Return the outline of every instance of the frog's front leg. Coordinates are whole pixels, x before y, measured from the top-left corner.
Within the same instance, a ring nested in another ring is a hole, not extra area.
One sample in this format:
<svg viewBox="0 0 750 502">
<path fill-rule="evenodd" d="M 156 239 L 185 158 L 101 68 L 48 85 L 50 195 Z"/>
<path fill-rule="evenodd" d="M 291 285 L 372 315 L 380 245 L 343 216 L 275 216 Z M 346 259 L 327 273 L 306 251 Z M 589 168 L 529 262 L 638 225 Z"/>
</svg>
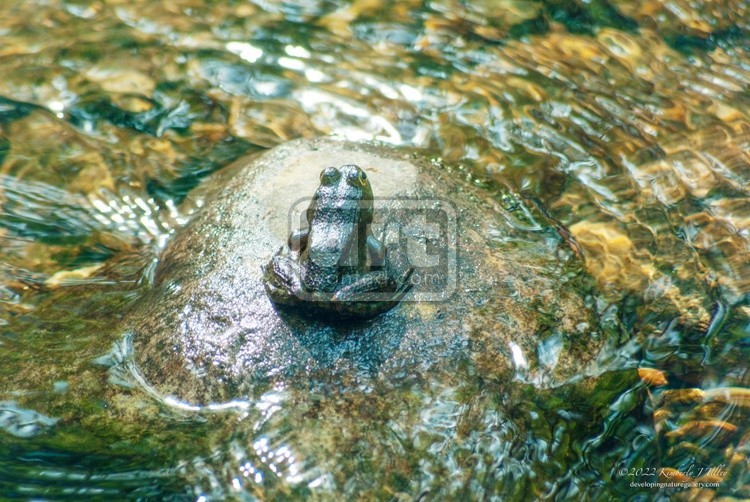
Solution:
<svg viewBox="0 0 750 502">
<path fill-rule="evenodd" d="M 288 241 L 288 246 L 291 250 L 295 252 L 300 253 L 307 247 L 308 243 L 309 233 L 309 229 L 305 228 L 306 229 L 299 229 L 290 234 Z"/>
<path fill-rule="evenodd" d="M 401 300 L 412 287 L 411 276 L 414 269 L 408 260 L 404 242 L 393 243 L 386 246 L 376 239 L 368 237 L 368 252 L 373 256 L 378 256 L 381 264 L 373 270 L 359 276 L 356 281 L 340 289 L 333 298 L 345 302 L 373 301 L 371 293 L 380 293 L 376 302 L 380 303 L 385 302 L 391 306 Z"/>
<path fill-rule="evenodd" d="M 368 235 L 366 243 L 370 267 L 376 268 L 380 268 L 383 266 L 386 253 L 386 248 L 374 235 Z"/>
<path fill-rule="evenodd" d="M 294 260 L 288 256 L 282 255 L 280 250 L 266 266 L 263 271 L 265 288 L 270 298 L 276 303 L 286 305 L 295 305 L 302 301 L 306 292 L 303 286 L 300 274 L 299 264 Z"/>
</svg>

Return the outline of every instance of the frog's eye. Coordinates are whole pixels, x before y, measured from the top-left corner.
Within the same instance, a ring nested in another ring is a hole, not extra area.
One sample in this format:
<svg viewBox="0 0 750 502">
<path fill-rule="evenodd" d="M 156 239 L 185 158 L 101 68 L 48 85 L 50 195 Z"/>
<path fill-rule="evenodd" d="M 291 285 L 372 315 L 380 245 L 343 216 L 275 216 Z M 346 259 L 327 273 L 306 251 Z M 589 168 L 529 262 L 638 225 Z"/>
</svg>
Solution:
<svg viewBox="0 0 750 502">
<path fill-rule="evenodd" d="M 334 167 L 328 167 L 321 172 L 320 176 L 320 180 L 321 184 L 327 185 L 331 185 L 338 181 L 340 176 L 340 172 Z"/>
<path fill-rule="evenodd" d="M 348 172 L 347 181 L 351 186 L 360 187 L 365 187 L 367 183 L 367 177 L 366 173 L 362 170 L 357 168 Z"/>
</svg>

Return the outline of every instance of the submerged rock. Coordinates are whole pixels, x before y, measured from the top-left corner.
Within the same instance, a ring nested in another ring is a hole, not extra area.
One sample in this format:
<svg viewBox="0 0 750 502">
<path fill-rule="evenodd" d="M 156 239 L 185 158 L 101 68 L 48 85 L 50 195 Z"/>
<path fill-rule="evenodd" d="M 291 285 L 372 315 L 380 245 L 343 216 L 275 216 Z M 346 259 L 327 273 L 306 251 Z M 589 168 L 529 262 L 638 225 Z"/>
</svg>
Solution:
<svg viewBox="0 0 750 502">
<path fill-rule="evenodd" d="M 21 438 L 29 438 L 37 435 L 43 432 L 57 423 L 59 419 L 45 416 L 33 410 L 25 409 L 20 407 L 13 401 L 0 401 L 0 429 L 14 436 Z"/>
<path fill-rule="evenodd" d="M 608 339 L 594 310 L 591 283 L 573 250 L 551 222 L 534 205 L 499 186 L 489 190 L 460 179 L 460 173 L 411 153 L 374 146 L 319 139 L 294 141 L 254 158 L 243 159 L 219 173 L 204 208 L 170 242 L 159 258 L 152 289 L 125 319 L 133 338 L 136 366 L 155 393 L 195 405 L 257 397 L 273 385 L 301 389 L 317 386 L 363 391 L 375 384 L 395 388 L 417 381 L 430 381 L 439 386 L 477 374 L 490 381 L 504 382 L 514 378 L 541 386 L 558 385 L 574 376 L 598 371 L 592 364 Z M 297 201 L 314 193 L 322 168 L 355 163 L 368 173 L 376 200 L 374 233 L 383 232 L 384 215 L 396 220 L 410 259 L 418 262 L 412 290 L 396 308 L 372 320 L 346 324 L 312 320 L 289 312 L 277 312 L 264 291 L 261 269 L 285 241 L 308 201 Z"/>
</svg>

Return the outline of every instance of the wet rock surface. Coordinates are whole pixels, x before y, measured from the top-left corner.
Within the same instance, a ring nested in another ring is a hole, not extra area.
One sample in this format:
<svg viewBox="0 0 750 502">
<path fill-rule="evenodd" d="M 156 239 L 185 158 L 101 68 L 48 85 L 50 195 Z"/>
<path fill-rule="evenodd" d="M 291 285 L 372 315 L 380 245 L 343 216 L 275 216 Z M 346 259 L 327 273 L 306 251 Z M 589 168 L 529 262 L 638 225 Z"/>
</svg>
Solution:
<svg viewBox="0 0 750 502">
<path fill-rule="evenodd" d="M 146 381 L 161 395 L 200 405 L 254 396 L 277 383 L 301 389 L 317 384 L 355 389 L 377 384 L 397 388 L 406 380 L 428 378 L 435 382 L 462 377 L 457 368 L 465 366 L 489 379 L 510 380 L 516 372 L 544 387 L 560 384 L 593 361 L 615 331 L 603 331 L 596 311 L 591 308 L 593 286 L 573 251 L 551 222 L 532 205 L 505 189 L 492 192 L 455 179 L 444 166 L 398 150 L 322 139 L 292 142 L 253 159 L 240 161 L 217 177 L 221 184 L 188 226 L 177 233 L 160 256 L 153 288 L 124 323 L 132 333 L 136 362 Z M 441 264 L 416 272 L 412 292 L 393 310 L 372 320 L 342 324 L 309 320 L 290 311 L 277 312 L 265 294 L 260 270 L 288 237 L 290 212 L 299 197 L 314 194 L 320 171 L 328 165 L 359 164 L 368 174 L 377 200 L 391 205 L 409 204 L 407 213 L 401 212 L 403 232 L 413 240 L 407 245 L 440 246 Z M 443 203 L 455 229 L 432 228 L 440 222 L 420 221 L 407 215 Z M 426 282 L 438 278 L 446 282 L 436 290 Z"/>
</svg>

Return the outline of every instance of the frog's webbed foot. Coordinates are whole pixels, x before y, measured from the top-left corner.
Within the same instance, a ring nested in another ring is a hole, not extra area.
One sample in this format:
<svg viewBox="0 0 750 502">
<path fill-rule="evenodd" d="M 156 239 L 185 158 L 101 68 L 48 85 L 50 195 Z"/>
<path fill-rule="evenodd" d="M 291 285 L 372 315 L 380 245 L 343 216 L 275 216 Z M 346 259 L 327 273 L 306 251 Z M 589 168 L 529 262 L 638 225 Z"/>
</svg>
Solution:
<svg viewBox="0 0 750 502">
<path fill-rule="evenodd" d="M 289 257 L 281 254 L 281 248 L 263 270 L 264 283 L 267 293 L 273 302 L 278 304 L 289 305 L 298 304 L 305 293 L 301 280 L 299 266 L 297 262 Z"/>
</svg>

